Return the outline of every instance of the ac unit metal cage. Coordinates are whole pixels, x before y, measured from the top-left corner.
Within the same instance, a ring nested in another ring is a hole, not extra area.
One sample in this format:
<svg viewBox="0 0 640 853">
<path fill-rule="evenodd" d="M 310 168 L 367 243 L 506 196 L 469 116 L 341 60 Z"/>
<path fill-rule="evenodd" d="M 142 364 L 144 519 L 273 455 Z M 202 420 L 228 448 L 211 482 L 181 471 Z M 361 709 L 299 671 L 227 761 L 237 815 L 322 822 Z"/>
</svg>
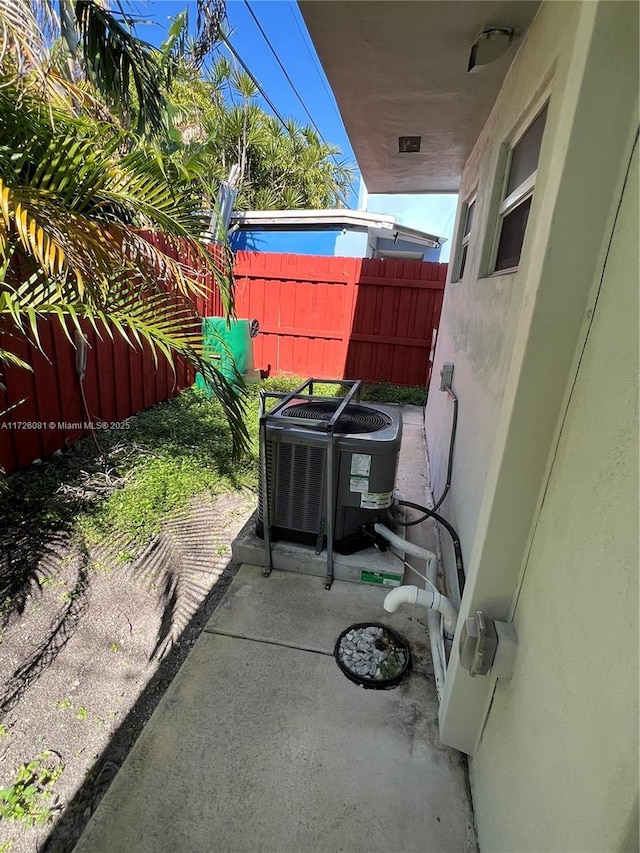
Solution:
<svg viewBox="0 0 640 853">
<path fill-rule="evenodd" d="M 345 380 L 339 383 L 349 389 L 344 398 L 314 394 L 314 386 L 320 384 L 336 384 L 334 380 L 309 379 L 292 393 L 260 392 L 260 481 L 257 532 L 265 542 L 265 575 L 272 569 L 271 543 L 276 537 L 315 545 L 318 554 L 326 544 L 327 558 L 326 587 L 330 588 L 333 578 L 333 548 L 348 554 L 372 543 L 362 535 L 363 527 L 381 518 L 392 503 L 402 430 L 401 412 L 397 407 L 362 404 L 359 399 L 361 381 Z M 266 411 L 266 401 L 270 396 L 279 402 Z"/>
</svg>

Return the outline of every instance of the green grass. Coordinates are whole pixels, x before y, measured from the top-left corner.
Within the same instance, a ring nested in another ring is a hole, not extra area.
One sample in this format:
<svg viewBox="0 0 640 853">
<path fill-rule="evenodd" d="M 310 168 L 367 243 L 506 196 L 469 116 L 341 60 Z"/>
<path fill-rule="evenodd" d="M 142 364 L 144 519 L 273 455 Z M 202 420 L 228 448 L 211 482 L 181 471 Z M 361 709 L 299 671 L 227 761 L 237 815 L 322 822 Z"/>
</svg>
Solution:
<svg viewBox="0 0 640 853">
<path fill-rule="evenodd" d="M 417 385 L 393 385 L 388 382 L 363 382 L 360 388 L 360 398 L 363 403 L 397 403 L 402 406 L 425 406 L 427 401 L 427 389 Z M 343 397 L 346 393 L 347 389 L 342 388 L 337 392 Z"/>
<path fill-rule="evenodd" d="M 0 493 L 0 512 L 8 526 L 22 526 L 26 523 L 41 536 L 62 529 L 91 545 L 109 541 L 118 535 L 132 543 L 143 544 L 159 531 L 163 520 L 184 510 L 194 496 L 205 493 L 216 495 L 237 488 L 256 485 L 257 465 L 258 389 L 291 392 L 305 380 L 298 377 L 270 379 L 247 389 L 246 423 L 252 440 L 252 451 L 241 461 L 233 461 L 231 435 L 218 401 L 193 388 L 130 419 L 128 430 L 101 431 L 97 437 L 106 457 L 102 462 L 91 439 L 83 439 L 58 458 L 24 470 L 7 479 Z M 426 392 L 421 388 L 406 388 L 385 384 L 365 384 L 362 391 L 363 401 L 425 404 Z M 329 395 L 343 393 L 337 385 L 317 386 L 316 392 Z M 123 563 L 133 558 L 133 552 L 122 553 Z M 54 579 L 42 578 L 40 585 L 55 584 Z"/>
<path fill-rule="evenodd" d="M 242 487 L 255 487 L 257 480 L 258 389 L 253 385 L 247 392 L 246 423 L 252 442 L 251 452 L 241 461 L 233 461 L 231 436 L 221 408 L 216 399 L 195 388 L 188 389 L 174 399 L 161 403 L 132 419 L 130 428 L 125 435 L 120 431 L 111 457 L 127 484 L 78 518 L 77 527 L 89 543 L 101 542 L 115 532 L 141 543 L 159 531 L 162 520 L 183 510 L 194 496 L 205 493 L 215 495 Z M 267 390 L 292 391 L 300 384 L 298 379 L 270 379 L 260 385 Z"/>
<path fill-rule="evenodd" d="M 363 402 L 395 403 L 396 404 L 425 406 L 427 397 L 427 388 L 422 386 L 401 386 L 382 382 L 380 383 L 362 383 L 360 397 Z M 261 386 L 273 390 L 280 390 L 291 391 L 298 387 L 306 380 L 302 377 L 283 378 L 266 380 Z M 326 395 L 345 396 L 348 390 L 346 387 L 335 384 L 319 385 L 314 389 L 315 393 Z"/>
<path fill-rule="evenodd" d="M 361 396 L 361 400 L 366 402 L 393 403 L 404 405 L 408 405 L 425 406 L 427 398 L 427 391 L 426 387 L 418 386 L 399 386 L 388 383 L 382 383 L 372 384 L 366 383 L 362 385 Z"/>
<path fill-rule="evenodd" d="M 126 435 L 120 433 L 111 449 L 109 461 L 116 466 L 118 475 L 125 480 L 126 486 L 115 491 L 91 510 L 84 513 L 78 520 L 78 528 L 89 542 L 97 542 L 116 531 L 141 542 L 160 530 L 162 519 L 183 509 L 194 495 L 206 492 L 215 494 L 252 483 L 254 477 L 252 459 L 246 459 L 239 463 L 233 462 L 230 432 L 219 404 L 194 388 L 173 399 L 160 404 L 134 418 Z"/>
</svg>

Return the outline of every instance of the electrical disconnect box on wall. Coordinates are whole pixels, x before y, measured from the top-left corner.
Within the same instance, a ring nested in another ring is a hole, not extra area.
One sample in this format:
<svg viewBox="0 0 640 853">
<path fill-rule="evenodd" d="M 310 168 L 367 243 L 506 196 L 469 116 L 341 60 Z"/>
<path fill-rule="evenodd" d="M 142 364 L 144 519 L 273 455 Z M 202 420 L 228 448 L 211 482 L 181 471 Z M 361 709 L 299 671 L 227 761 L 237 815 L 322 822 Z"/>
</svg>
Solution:
<svg viewBox="0 0 640 853">
<path fill-rule="evenodd" d="M 518 639 L 513 624 L 491 620 L 478 610 L 474 616 L 466 619 L 462 627 L 459 646 L 460 662 L 463 668 L 467 669 L 472 677 L 479 675 L 483 676 L 491 673 L 492 677 L 511 678 Z"/>
<path fill-rule="evenodd" d="M 440 373 L 441 377 L 441 381 L 440 390 L 444 391 L 452 387 L 452 380 L 454 367 L 453 363 L 444 363 Z"/>
</svg>

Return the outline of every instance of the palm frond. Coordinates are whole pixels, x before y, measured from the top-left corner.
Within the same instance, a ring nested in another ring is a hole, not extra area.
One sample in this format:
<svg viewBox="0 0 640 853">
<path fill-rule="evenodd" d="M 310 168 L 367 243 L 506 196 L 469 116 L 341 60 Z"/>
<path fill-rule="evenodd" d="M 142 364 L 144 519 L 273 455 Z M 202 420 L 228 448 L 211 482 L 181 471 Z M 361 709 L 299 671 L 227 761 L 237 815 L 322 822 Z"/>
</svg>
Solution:
<svg viewBox="0 0 640 853">
<path fill-rule="evenodd" d="M 4 65 L 10 57 L 16 65 L 19 75 L 23 75 L 27 70 L 42 69 L 46 64 L 47 57 L 46 36 L 43 25 L 42 16 L 38 16 L 37 9 L 25 0 L 0 0 L 0 65 Z"/>
<path fill-rule="evenodd" d="M 163 154 L 157 146 L 140 144 L 131 150 L 128 136 L 112 126 L 55 112 L 53 124 L 29 92 L 17 96 L 16 86 L 0 89 L 0 118 L 6 131 L 0 142 L 0 318 L 40 349 L 39 322 L 44 317 L 56 319 L 67 334 L 88 321 L 99 334 L 120 334 L 134 347 L 148 346 L 155 359 L 166 358 L 172 366 L 179 357 L 213 378 L 212 383 L 219 392 L 239 450 L 246 443 L 241 400 L 204 360 L 200 322 L 193 298 L 206 295 L 212 281 L 217 283 L 226 313 L 233 315 L 233 282 L 229 257 L 221 249 L 214 258 L 199 239 L 208 221 L 200 214 L 193 182 L 199 164 Z M 11 352 L 6 338 L 0 360 L 26 366 L 24 361 Z"/>
<path fill-rule="evenodd" d="M 233 72 L 231 64 L 226 56 L 220 56 L 216 58 L 210 73 L 210 79 L 212 84 L 218 89 L 222 89 L 228 86 Z"/>
<path fill-rule="evenodd" d="M 232 89 L 244 100 L 249 100 L 258 96 L 259 90 L 251 77 L 243 70 L 239 68 L 235 68 L 232 73 L 230 80 Z"/>
<path fill-rule="evenodd" d="M 261 210 L 276 210 L 283 207 L 281 195 L 276 188 L 266 187 L 261 187 L 255 190 L 251 194 L 251 187 L 247 187 L 248 190 L 253 200 L 256 209 Z"/>
<path fill-rule="evenodd" d="M 113 119 L 112 114 L 85 88 L 78 86 L 74 77 L 69 71 L 68 60 L 73 39 L 68 30 L 68 13 L 71 0 L 61 0 L 62 19 L 58 19 L 49 0 L 0 0 L 0 90 L 7 86 L 21 93 L 27 90 L 32 95 L 36 94 L 40 100 L 39 109 L 47 109 L 49 120 L 53 122 L 52 109 L 63 109 L 67 114 L 83 111 Z M 59 38 L 64 31 L 66 39 Z"/>
<path fill-rule="evenodd" d="M 163 88 L 163 67 L 156 50 L 140 40 L 126 28 L 124 20 L 94 0 L 75 0 L 75 10 L 84 62 L 89 79 L 113 109 L 118 107 L 128 123 L 137 107 L 136 129 L 139 134 L 162 133 L 166 128 Z M 130 86 L 134 89 L 136 97 L 135 103 L 132 97 Z"/>
<path fill-rule="evenodd" d="M 13 365 L 32 372 L 33 370 L 32 366 L 9 350 L 0 347 L 0 362 Z M 0 412 L 0 416 L 4 415 L 9 410 L 4 409 Z M 0 391 L 3 390 L 0 383 Z"/>
<path fill-rule="evenodd" d="M 169 71 L 171 63 L 178 61 L 180 57 L 184 55 L 186 44 L 188 21 L 188 15 L 186 9 L 173 18 L 167 32 L 167 37 L 160 47 L 158 63 L 159 67 L 162 71 Z"/>
<path fill-rule="evenodd" d="M 90 306 L 84 301 L 65 301 L 74 294 L 67 288 L 56 288 L 50 283 L 43 282 L 36 288 L 0 293 L 0 318 L 4 318 L 42 350 L 37 321 L 46 318 L 56 318 L 70 339 L 69 326 L 82 331 L 81 321 L 89 322 L 99 336 L 118 334 L 134 348 L 148 347 L 157 368 L 160 358 L 165 358 L 175 375 L 177 358 L 184 359 L 205 376 L 217 393 L 231 427 L 236 455 L 244 452 L 248 445 L 248 435 L 244 421 L 243 395 L 237 393 L 217 367 L 206 359 L 201 330 L 201 318 L 190 300 L 175 291 L 146 291 L 132 292 L 124 280 L 113 282 L 101 306 Z M 0 359 L 22 366 L 30 367 L 10 352 L 0 350 Z"/>
</svg>

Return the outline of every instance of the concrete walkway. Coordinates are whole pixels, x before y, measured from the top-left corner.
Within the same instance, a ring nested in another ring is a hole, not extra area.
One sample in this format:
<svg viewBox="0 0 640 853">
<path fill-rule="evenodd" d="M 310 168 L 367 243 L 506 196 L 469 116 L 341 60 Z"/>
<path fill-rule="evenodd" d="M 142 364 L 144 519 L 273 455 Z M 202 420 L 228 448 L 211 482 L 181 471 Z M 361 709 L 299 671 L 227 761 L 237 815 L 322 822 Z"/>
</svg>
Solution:
<svg viewBox="0 0 640 853">
<path fill-rule="evenodd" d="M 382 609 L 383 589 L 337 581 L 328 593 L 319 578 L 283 572 L 264 579 L 258 567 L 244 566 L 140 737 L 77 845 L 76 853 L 232 853 L 379 852 L 475 851 L 465 766 L 460 754 L 443 746 L 438 740 L 436 699 L 425 644 L 425 624 L 409 614 L 386 614 Z M 407 637 L 417 658 L 412 676 L 400 687 L 386 691 L 364 690 L 343 677 L 331 655 L 337 636 L 350 624 L 366 620 L 383 621 Z"/>
<path fill-rule="evenodd" d="M 326 592 L 322 578 L 286 571 L 263 577 L 261 568 L 244 565 L 119 772 L 76 847 L 76 853 L 352 853 L 459 853 L 476 849 L 464 758 L 438 741 L 437 705 L 423 611 L 410 609 L 391 615 L 382 610 L 385 589 L 338 580 Z M 356 622 L 379 621 L 398 630 L 410 643 L 415 662 L 412 674 L 401 686 L 388 691 L 364 690 L 343 677 L 332 655 L 338 634 Z M 421 426 L 417 417 L 409 430 L 414 452 L 418 450 Z M 405 455 L 404 464 L 414 471 L 416 455 Z"/>
</svg>

